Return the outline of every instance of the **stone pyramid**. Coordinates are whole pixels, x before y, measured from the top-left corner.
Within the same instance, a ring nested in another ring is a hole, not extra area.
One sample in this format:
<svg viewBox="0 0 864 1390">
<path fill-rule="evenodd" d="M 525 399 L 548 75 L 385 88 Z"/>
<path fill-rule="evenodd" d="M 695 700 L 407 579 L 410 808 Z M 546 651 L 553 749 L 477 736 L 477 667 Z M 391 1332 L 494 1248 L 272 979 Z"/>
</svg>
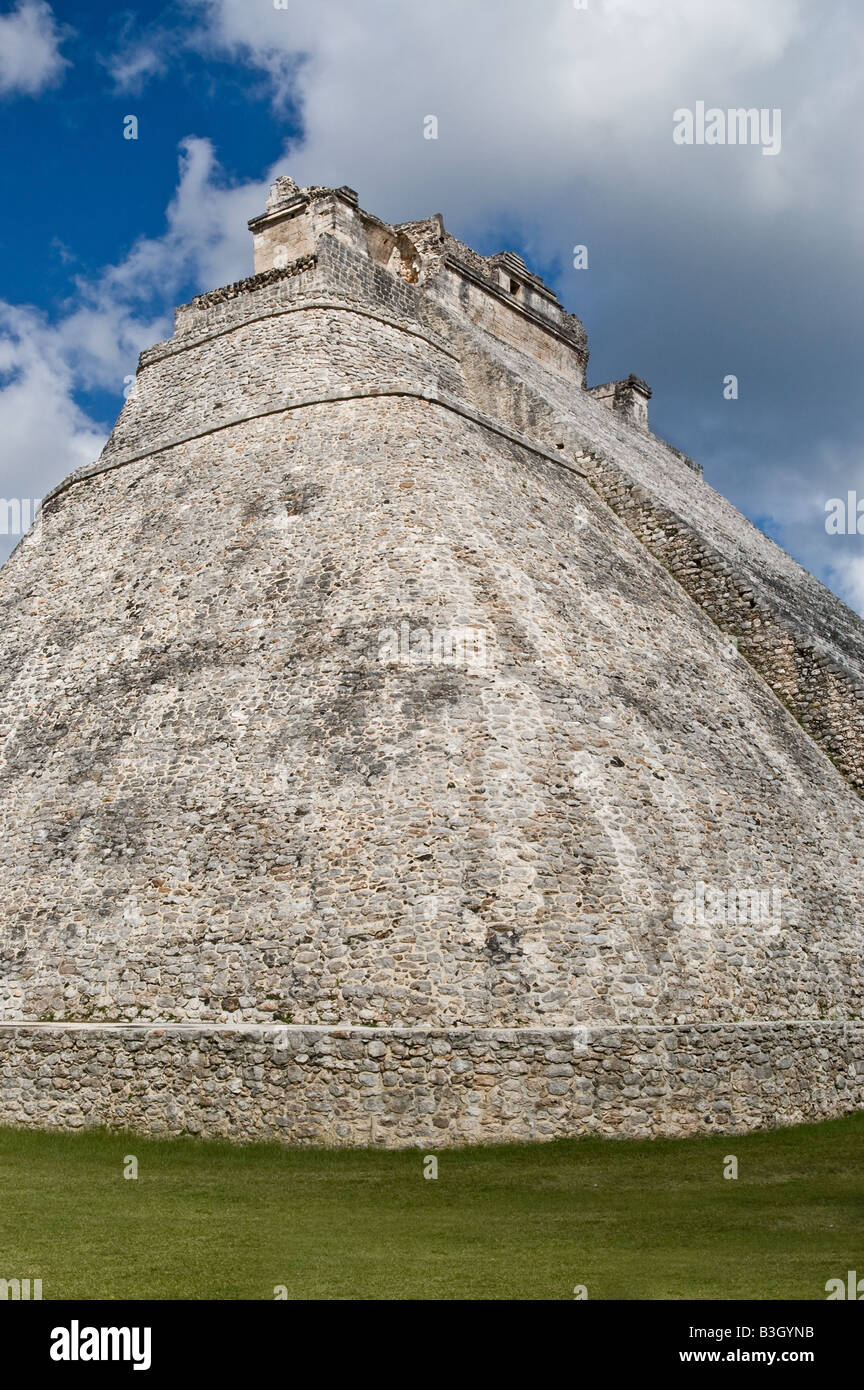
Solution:
<svg viewBox="0 0 864 1390">
<path fill-rule="evenodd" d="M 62 482 L 1 573 L 0 766 L 2 1123 L 73 1126 L 93 1123 L 316 1143 L 440 1144 L 603 1132 L 642 1135 L 742 1129 L 842 1113 L 864 1095 L 864 803 L 864 624 L 706 484 L 698 465 L 649 431 L 647 385 L 635 375 L 588 389 L 583 326 L 512 252 L 484 258 L 446 233 L 440 216 L 394 227 L 361 210 L 353 189 L 302 188 L 282 177 L 253 223 L 255 275 L 178 308 L 173 337 L 142 354 L 135 384 L 100 459 Z"/>
</svg>

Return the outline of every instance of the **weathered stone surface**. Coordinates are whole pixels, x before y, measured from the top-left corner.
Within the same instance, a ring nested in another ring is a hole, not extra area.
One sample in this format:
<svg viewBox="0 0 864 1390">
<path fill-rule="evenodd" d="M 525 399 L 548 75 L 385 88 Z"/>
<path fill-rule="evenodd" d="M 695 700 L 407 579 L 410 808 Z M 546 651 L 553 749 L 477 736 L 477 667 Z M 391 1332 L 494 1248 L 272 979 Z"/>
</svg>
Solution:
<svg viewBox="0 0 864 1390">
<path fill-rule="evenodd" d="M 864 625 L 703 482 L 698 466 L 651 434 L 641 413 L 650 392 L 636 377 L 586 391 L 587 341 L 579 323 L 510 252 L 487 260 L 450 238 L 438 217 L 394 229 L 358 209 L 352 190 L 300 189 L 283 180 L 254 224 L 257 274 L 178 308 L 174 337 L 142 354 L 137 381 L 101 458 L 60 485 L 0 576 L 7 621 L 0 632 L 1 1118 L 39 1124 L 109 1123 L 304 1141 L 367 1142 L 405 1143 L 598 1132 L 680 1133 L 836 1114 L 861 1103 L 862 899 Z M 675 903 L 698 883 L 779 894 L 777 919 L 680 922 Z M 483 635 L 485 661 L 390 660 L 384 633 L 470 630 Z"/>
<path fill-rule="evenodd" d="M 729 1132 L 831 1116 L 864 1104 L 864 1025 L 815 1023 L 727 1026 L 710 1033 L 687 1028 L 621 1029 L 614 1035 L 615 1059 L 606 1052 L 611 1040 L 597 1029 L 574 1062 L 572 1078 L 545 1079 L 545 1056 L 551 1035 L 572 1056 L 573 1035 L 565 1030 L 454 1030 L 446 1035 L 395 1029 L 357 1029 L 350 1044 L 316 1056 L 314 1039 L 331 1043 L 332 1035 L 306 1028 L 301 1039 L 310 1050 L 292 1054 L 291 1029 L 126 1028 L 43 1025 L 0 1028 L 0 1073 L 6 1105 L 20 1124 L 77 1128 L 100 1120 L 114 1127 L 145 1128 L 151 1132 L 219 1135 L 240 1140 L 278 1139 L 304 1144 L 373 1144 L 392 1147 L 533 1140 L 577 1132 L 639 1137 Z M 454 1060 L 445 1062 L 429 1048 L 430 1041 L 446 1041 Z M 464 1052 L 476 1054 L 475 1071 L 467 1071 Z M 718 1063 L 717 1036 L 722 1036 L 727 1056 Z M 386 1103 L 378 1107 L 375 1096 L 389 1084 Z M 760 1048 L 775 1062 L 759 1066 Z"/>
</svg>

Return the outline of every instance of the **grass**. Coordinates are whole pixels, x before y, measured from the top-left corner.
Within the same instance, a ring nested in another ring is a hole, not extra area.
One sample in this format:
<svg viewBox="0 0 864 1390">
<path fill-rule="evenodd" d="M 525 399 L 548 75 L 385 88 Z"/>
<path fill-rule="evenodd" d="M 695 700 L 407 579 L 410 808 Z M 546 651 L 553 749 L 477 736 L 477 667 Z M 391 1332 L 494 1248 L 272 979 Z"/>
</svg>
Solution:
<svg viewBox="0 0 864 1390">
<path fill-rule="evenodd" d="M 285 1285 L 290 1299 L 571 1299 L 575 1285 L 586 1285 L 589 1299 L 825 1299 L 825 1280 L 864 1268 L 864 1112 L 840 1120 L 743 1136 L 661 1141 L 579 1140 L 438 1152 L 438 1180 L 423 1179 L 424 1151 L 290 1149 L 188 1140 L 156 1140 L 95 1130 L 72 1134 L 0 1129 L 0 1278 L 42 1278 L 44 1299 L 273 1299 L 276 1285 Z M 123 1179 L 124 1155 L 138 1158 L 138 1180 Z M 738 1180 L 723 1179 L 724 1157 L 738 1156 Z"/>
</svg>

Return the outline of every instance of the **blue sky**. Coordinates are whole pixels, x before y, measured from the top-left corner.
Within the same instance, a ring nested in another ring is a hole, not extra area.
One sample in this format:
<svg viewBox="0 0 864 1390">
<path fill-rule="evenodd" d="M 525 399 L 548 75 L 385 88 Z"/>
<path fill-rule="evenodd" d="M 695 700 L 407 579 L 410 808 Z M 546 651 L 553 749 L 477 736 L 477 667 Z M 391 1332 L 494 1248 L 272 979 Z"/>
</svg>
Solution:
<svg viewBox="0 0 864 1390">
<path fill-rule="evenodd" d="M 862 168 L 864 13 L 854 0 L 621 0 L 531 0 L 440 0 L 430 7 L 389 0 L 314 0 L 192 0 L 118 8 L 101 0 L 0 0 L 0 490 L 6 498 L 37 496 L 101 450 L 140 350 L 170 332 L 173 305 L 252 271 L 247 218 L 263 209 L 267 186 L 279 171 L 303 183 L 352 184 L 364 206 L 393 221 L 442 212 L 449 229 L 485 253 L 510 247 L 546 277 L 589 331 L 591 383 L 636 371 L 653 385 L 652 427 L 705 465 L 707 478 L 856 609 L 864 612 L 864 536 L 826 534 L 825 502 L 856 488 L 864 499 L 861 408 Z M 775 157 L 754 146 L 676 146 L 672 112 L 702 102 L 721 109 L 742 106 L 782 111 L 782 144 Z M 723 378 L 733 372 L 739 379 L 739 399 L 723 399 Z M 589 269 L 572 268 L 573 245 L 588 245 Z M 423 140 L 423 119 L 438 116 L 438 140 Z M 138 119 L 138 140 L 123 139 L 123 117 Z"/>
</svg>

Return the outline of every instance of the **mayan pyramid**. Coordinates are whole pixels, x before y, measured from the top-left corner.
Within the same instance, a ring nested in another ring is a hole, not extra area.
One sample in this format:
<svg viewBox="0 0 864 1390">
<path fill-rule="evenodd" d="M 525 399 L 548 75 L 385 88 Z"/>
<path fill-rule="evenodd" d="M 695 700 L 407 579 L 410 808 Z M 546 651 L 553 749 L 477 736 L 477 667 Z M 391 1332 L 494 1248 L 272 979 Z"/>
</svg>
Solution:
<svg viewBox="0 0 864 1390">
<path fill-rule="evenodd" d="M 253 222 L 254 275 L 178 308 L 173 337 L 142 353 L 136 381 L 101 457 L 59 485 L 0 575 L 4 613 L 0 667 L 0 1055 L 3 1123 L 68 1127 L 92 1123 L 303 1142 L 440 1145 L 597 1132 L 642 1135 L 742 1129 L 843 1113 L 864 1101 L 864 623 L 704 482 L 700 466 L 650 432 L 647 384 L 635 376 L 588 388 L 585 330 L 514 253 L 482 257 L 447 233 L 439 215 L 393 227 L 361 209 L 351 188 L 299 187 L 283 176 Z"/>
</svg>

